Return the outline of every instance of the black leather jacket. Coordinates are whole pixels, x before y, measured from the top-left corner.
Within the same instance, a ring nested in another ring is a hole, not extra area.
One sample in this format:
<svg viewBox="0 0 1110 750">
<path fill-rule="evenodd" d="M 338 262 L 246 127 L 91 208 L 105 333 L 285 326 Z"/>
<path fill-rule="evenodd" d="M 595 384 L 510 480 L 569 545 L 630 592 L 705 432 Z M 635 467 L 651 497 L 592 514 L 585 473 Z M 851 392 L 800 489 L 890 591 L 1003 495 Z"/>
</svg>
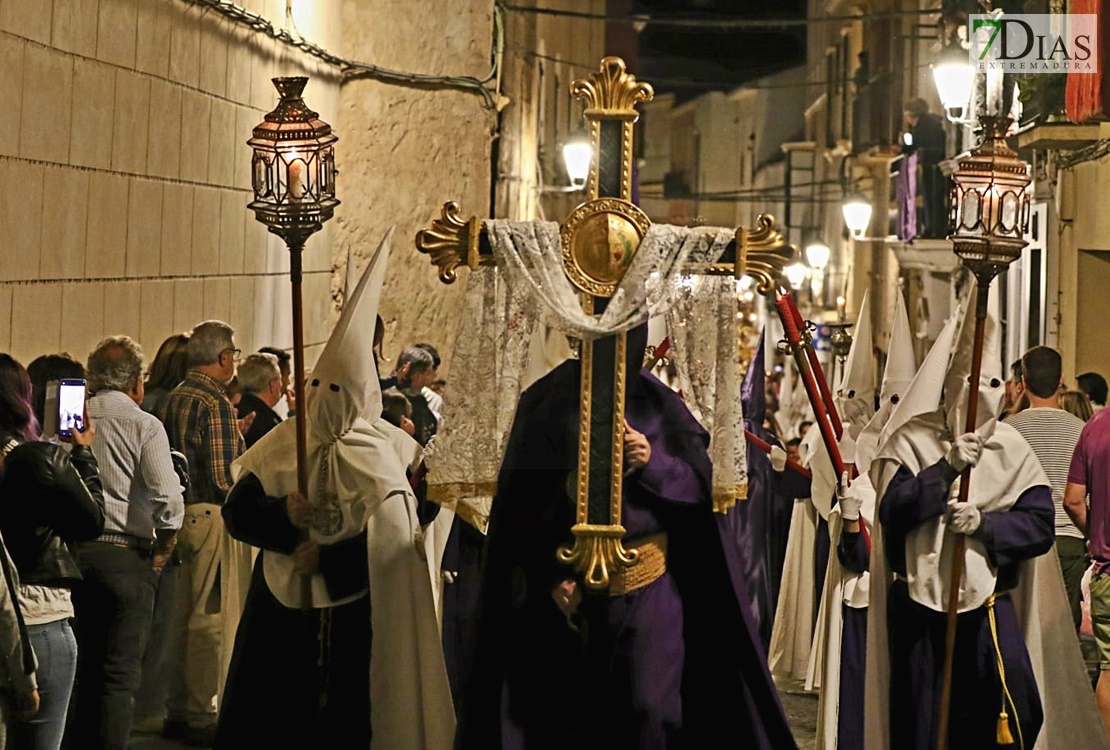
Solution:
<svg viewBox="0 0 1110 750">
<path fill-rule="evenodd" d="M 12 449 L 3 461 L 3 473 L 0 477 L 0 532 L 18 571 L 21 583 L 60 587 L 68 587 L 82 577 L 67 544 L 75 542 L 95 539 L 104 529 L 103 498 L 97 463 L 90 448 L 75 445 L 69 454 L 60 445 L 31 440 Z"/>
</svg>

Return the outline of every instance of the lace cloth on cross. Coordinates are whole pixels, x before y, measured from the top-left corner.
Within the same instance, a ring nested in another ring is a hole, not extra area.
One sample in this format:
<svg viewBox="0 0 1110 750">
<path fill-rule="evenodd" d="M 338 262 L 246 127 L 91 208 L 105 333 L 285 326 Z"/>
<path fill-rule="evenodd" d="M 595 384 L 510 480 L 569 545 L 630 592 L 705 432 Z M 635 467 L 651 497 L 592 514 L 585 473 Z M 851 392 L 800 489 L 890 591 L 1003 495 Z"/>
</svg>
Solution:
<svg viewBox="0 0 1110 750">
<path fill-rule="evenodd" d="M 425 459 L 428 470 L 428 494 L 431 499 L 452 510 L 481 532 L 485 533 L 502 455 L 519 396 L 528 383 L 530 352 L 536 320 L 520 302 L 520 296 L 511 292 L 499 268 L 486 267 L 471 273 L 468 280 L 460 329 L 453 355 L 451 373 L 444 397 L 443 428 L 425 449 Z"/>
<path fill-rule="evenodd" d="M 709 455 L 713 466 L 713 499 L 715 511 L 725 512 L 747 496 L 747 474 L 746 447 L 741 399 L 741 376 L 738 359 L 737 309 L 734 278 L 730 276 L 692 276 L 680 286 L 676 302 L 666 316 L 667 333 L 673 343 L 669 355 L 674 364 L 680 389 L 686 405 L 710 435 Z"/>
<path fill-rule="evenodd" d="M 534 221 L 528 222 L 499 220 L 488 222 L 498 267 L 503 270 L 511 287 L 520 294 L 529 312 L 551 327 L 580 339 L 590 340 L 629 330 L 650 317 L 665 313 L 673 303 L 688 257 L 718 257 L 735 235 L 733 230 L 722 228 L 689 228 L 656 224 L 649 228 L 616 291 L 601 315 L 587 315 L 582 308 L 580 294 L 564 273 L 559 224 L 552 222 Z"/>
<path fill-rule="evenodd" d="M 651 226 L 604 314 L 591 317 L 582 311 L 581 295 L 564 274 L 558 223 L 548 222 L 488 221 L 497 267 L 481 268 L 470 274 L 449 382 L 444 397 L 443 428 L 425 450 L 429 498 L 454 511 L 484 533 L 502 456 L 519 396 L 528 385 L 570 355 L 562 336 L 544 330 L 545 325 L 576 338 L 593 339 L 631 329 L 651 316 L 665 313 L 678 296 L 684 266 L 690 258 L 704 262 L 719 257 L 733 237 L 733 229 Z M 733 391 L 739 400 L 739 381 Z"/>
</svg>

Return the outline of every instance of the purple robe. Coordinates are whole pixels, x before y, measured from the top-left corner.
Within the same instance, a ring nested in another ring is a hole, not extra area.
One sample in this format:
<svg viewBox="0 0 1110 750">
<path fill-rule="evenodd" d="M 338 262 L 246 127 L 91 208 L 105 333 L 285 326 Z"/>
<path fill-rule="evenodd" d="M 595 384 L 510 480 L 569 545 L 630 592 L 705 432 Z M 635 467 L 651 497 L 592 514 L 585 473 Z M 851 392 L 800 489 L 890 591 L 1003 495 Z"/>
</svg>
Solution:
<svg viewBox="0 0 1110 750">
<path fill-rule="evenodd" d="M 1017 585 L 1021 562 L 1050 551 L 1054 540 L 1054 510 L 1048 486 L 1027 488 L 1009 510 L 983 513 L 983 522 L 975 537 L 985 544 L 992 564 L 997 568 L 996 613 L 999 648 L 1013 705 L 1007 705 L 1011 734 L 1027 748 L 1034 747 L 1043 719 L 1040 695 L 1014 607 L 1006 592 Z M 890 634 L 890 722 L 892 747 L 926 750 L 934 747 L 945 649 L 946 615 L 913 602 L 904 583 L 897 580 L 891 587 L 888 602 L 888 626 Z M 986 606 L 958 615 L 948 745 L 953 750 L 964 748 L 1018 747 L 997 745 L 995 739 L 1002 702 L 1002 685 Z M 917 525 L 946 513 L 952 470 L 943 460 L 915 475 L 902 466 L 890 483 L 880 505 L 879 516 L 885 535 L 885 549 L 892 572 L 906 574 L 905 538 Z"/>
<path fill-rule="evenodd" d="M 737 547 L 742 578 L 747 597 L 746 606 L 755 624 L 764 652 L 769 648 L 785 559 L 789 531 L 795 499 L 810 496 L 810 481 L 790 470 L 780 473 L 774 472 L 766 453 L 748 442 L 747 449 L 747 497 L 729 511 L 726 522 Z M 748 368 L 742 387 L 742 395 L 745 429 L 769 444 L 776 445 L 780 442 L 763 427 L 766 411 L 764 355 L 762 340 Z"/>
<path fill-rule="evenodd" d="M 837 750 L 862 750 L 864 746 L 865 669 L 866 665 L 867 621 L 868 613 L 866 608 L 851 607 L 842 602 L 841 656 L 837 724 Z M 863 534 L 842 530 L 836 552 L 841 566 L 845 571 L 859 575 L 867 571 L 870 566 L 870 552 Z"/>
<path fill-rule="evenodd" d="M 668 534 L 667 573 L 649 585 L 620 598 L 587 591 L 573 630 L 551 599 L 555 584 L 575 575 L 555 559 L 556 548 L 572 541 L 580 363 L 568 360 L 531 387 L 521 398 L 503 462 L 491 516 L 475 666 L 460 715 L 458 748 L 637 747 L 708 747 L 743 726 L 752 748 L 791 748 L 795 746 L 748 614 L 734 543 L 712 511 L 708 437 L 677 396 L 650 374 L 630 375 L 626 392 L 626 419 L 652 443 L 650 464 L 625 479 L 621 518 L 629 540 L 665 530 Z M 647 330 L 642 326 L 629 334 L 629 371 L 638 372 Z"/>
</svg>

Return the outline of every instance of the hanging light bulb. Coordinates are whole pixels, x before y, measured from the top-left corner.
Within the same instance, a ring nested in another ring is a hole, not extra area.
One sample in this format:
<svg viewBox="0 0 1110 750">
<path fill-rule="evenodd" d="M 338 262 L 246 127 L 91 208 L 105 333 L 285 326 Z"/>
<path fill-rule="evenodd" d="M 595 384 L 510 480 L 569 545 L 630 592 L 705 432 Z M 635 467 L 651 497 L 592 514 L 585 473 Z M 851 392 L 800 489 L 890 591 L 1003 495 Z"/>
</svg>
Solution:
<svg viewBox="0 0 1110 750">
<path fill-rule="evenodd" d="M 570 136 L 563 147 L 563 155 L 567 174 L 573 188 L 580 188 L 584 186 L 588 178 L 593 156 L 593 148 L 586 134 L 581 131 Z"/>
<path fill-rule="evenodd" d="M 853 237 L 857 239 L 864 237 L 870 225 L 872 213 L 872 206 L 860 193 L 854 193 L 847 198 L 842 207 L 845 223 Z"/>
</svg>

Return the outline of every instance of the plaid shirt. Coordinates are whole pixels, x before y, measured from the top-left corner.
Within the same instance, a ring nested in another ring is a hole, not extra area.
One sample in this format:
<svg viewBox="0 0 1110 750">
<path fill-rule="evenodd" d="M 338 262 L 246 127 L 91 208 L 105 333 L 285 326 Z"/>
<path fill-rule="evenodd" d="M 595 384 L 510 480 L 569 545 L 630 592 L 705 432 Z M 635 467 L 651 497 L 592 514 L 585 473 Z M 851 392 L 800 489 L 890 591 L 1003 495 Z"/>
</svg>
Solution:
<svg viewBox="0 0 1110 750">
<path fill-rule="evenodd" d="M 190 486 L 186 498 L 188 503 L 206 503 L 223 504 L 232 483 L 230 469 L 232 462 L 244 452 L 244 442 L 238 428 L 235 411 L 228 398 L 224 386 L 213 378 L 198 370 L 189 370 L 185 379 L 161 402 L 159 415 L 165 425 L 171 446 L 186 455 L 189 465 Z"/>
</svg>

